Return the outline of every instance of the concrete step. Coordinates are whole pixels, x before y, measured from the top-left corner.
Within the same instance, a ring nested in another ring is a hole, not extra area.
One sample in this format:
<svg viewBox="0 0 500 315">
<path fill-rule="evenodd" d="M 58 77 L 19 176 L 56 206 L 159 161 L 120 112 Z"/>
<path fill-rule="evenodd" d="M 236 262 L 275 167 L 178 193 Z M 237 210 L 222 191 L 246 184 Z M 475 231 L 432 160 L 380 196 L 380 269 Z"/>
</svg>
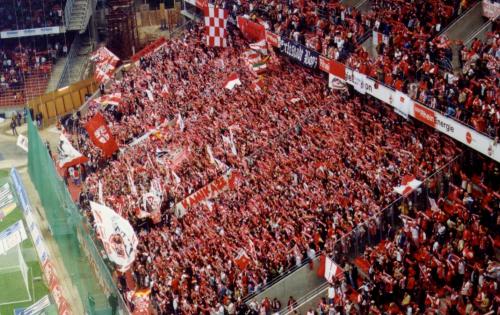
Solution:
<svg viewBox="0 0 500 315">
<path fill-rule="evenodd" d="M 83 32 L 87 25 L 88 21 L 88 10 L 90 10 L 90 0 L 76 0 L 73 5 L 71 12 L 71 16 L 69 22 L 68 30 L 77 30 Z"/>
</svg>

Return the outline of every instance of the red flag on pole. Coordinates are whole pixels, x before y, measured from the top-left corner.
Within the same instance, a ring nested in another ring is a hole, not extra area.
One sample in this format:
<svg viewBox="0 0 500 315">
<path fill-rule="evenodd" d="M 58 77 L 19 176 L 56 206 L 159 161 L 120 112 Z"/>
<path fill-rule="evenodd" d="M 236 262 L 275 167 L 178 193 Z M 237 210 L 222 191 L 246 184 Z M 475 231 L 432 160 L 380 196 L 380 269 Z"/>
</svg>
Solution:
<svg viewBox="0 0 500 315">
<path fill-rule="evenodd" d="M 85 124 L 85 128 L 87 131 L 93 143 L 103 151 L 106 157 L 110 157 L 114 152 L 118 150 L 118 145 L 111 133 L 104 117 L 98 112 L 94 117 Z"/>
</svg>

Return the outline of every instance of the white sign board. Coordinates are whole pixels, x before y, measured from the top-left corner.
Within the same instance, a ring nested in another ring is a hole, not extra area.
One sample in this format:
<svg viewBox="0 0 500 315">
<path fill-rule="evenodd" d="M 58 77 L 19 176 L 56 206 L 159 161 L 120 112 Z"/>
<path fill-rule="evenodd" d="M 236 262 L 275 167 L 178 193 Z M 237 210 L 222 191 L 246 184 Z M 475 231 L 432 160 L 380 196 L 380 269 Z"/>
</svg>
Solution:
<svg viewBox="0 0 500 315">
<path fill-rule="evenodd" d="M 9 250 L 21 243 L 28 238 L 23 224 L 21 220 L 20 220 L 15 223 L 0 233 L 0 255 L 5 253 Z"/>
</svg>

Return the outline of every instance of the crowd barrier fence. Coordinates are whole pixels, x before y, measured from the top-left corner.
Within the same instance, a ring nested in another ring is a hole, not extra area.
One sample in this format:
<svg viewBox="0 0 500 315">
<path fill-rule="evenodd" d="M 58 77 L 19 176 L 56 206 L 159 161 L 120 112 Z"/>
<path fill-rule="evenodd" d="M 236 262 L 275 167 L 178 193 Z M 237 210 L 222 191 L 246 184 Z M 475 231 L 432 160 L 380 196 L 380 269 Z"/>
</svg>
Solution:
<svg viewBox="0 0 500 315">
<path fill-rule="evenodd" d="M 71 281 L 76 288 L 86 313 L 91 315 L 110 314 L 129 314 L 129 309 L 117 287 L 116 282 L 107 264 L 100 254 L 101 250 L 93 241 L 94 232 L 80 212 L 77 206 L 73 201 L 65 183 L 58 174 L 53 161 L 47 150 L 46 144 L 42 140 L 30 117 L 28 117 L 28 136 L 29 140 L 28 159 L 28 172 L 41 200 L 51 232 Z M 116 305 L 111 305 L 111 300 L 116 300 Z"/>
</svg>

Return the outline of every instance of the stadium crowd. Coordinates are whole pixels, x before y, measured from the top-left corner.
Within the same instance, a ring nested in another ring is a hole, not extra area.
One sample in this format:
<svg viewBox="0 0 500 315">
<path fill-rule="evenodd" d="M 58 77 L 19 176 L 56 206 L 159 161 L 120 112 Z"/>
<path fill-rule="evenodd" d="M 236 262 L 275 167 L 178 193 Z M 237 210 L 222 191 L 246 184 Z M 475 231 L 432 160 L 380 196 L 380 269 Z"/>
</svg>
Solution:
<svg viewBox="0 0 500 315">
<path fill-rule="evenodd" d="M 427 312 L 442 314 L 495 314 L 499 308 L 498 283 L 500 279 L 500 266 L 495 252 L 498 248 L 499 240 L 498 210 L 500 199 L 498 192 L 498 177 L 500 173 L 497 165 L 492 162 L 474 158 L 455 166 L 440 179 L 438 185 L 431 181 L 417 192 L 420 200 L 411 204 L 411 198 L 400 207 L 402 223 L 400 229 L 389 229 L 384 233 L 387 239 L 365 251 L 364 255 L 342 265 L 344 269 L 343 275 L 332 282 L 326 297 L 322 298 L 316 310 L 316 314 L 337 314 L 343 310 L 343 314 L 417 314 Z M 356 293 L 348 295 L 354 289 Z"/>
<path fill-rule="evenodd" d="M 443 58 L 451 60 L 452 56 L 452 43 L 443 36 L 437 37 L 431 41 L 423 41 L 420 50 L 414 44 L 406 48 L 399 48 L 391 42 L 388 46 L 382 42 L 378 47 L 380 55 L 376 61 L 370 66 L 370 62 L 362 62 L 353 57 L 352 66 L 386 84 L 406 93 L 411 97 L 450 116 L 469 124 L 479 131 L 487 133 L 492 137 L 500 137 L 500 110 L 498 106 L 498 81 L 497 74 L 500 55 L 500 31 L 490 33 L 486 42 L 475 39 L 469 47 L 461 46 L 459 62 L 460 66 L 454 73 L 440 69 L 440 63 Z"/>
<path fill-rule="evenodd" d="M 131 270 L 137 286 L 151 289 L 154 305 L 161 314 L 234 314 L 249 311 L 241 298 L 257 291 L 289 268 L 300 265 L 320 251 L 341 256 L 349 251 L 348 236 L 360 223 L 375 224 L 370 218 L 397 197 L 393 190 L 407 174 L 423 179 L 461 152 L 452 141 L 421 126 L 406 122 L 384 107 L 368 99 L 330 92 L 320 77 L 271 53 L 265 74 L 257 77 L 245 64 L 246 43 L 236 34 L 229 35 L 232 48 L 211 51 L 204 46 L 202 32 L 196 27 L 150 56 L 141 59 L 139 67 L 122 73 L 122 79 L 112 81 L 106 93 L 120 97 L 119 105 L 107 106 L 93 102 L 88 113 L 78 118 L 72 128 L 72 141 L 90 160 L 82 169 L 85 187 L 80 196 L 80 203 L 91 221 L 88 200 L 104 202 L 130 221 L 139 234 L 139 254 Z M 236 12 L 252 12 L 273 30 L 407 93 L 412 97 L 493 135 L 499 132 L 496 67 L 498 55 L 498 32 L 486 43 L 474 42 L 470 48 L 462 48 L 462 74 L 457 77 L 439 74 L 438 59 L 451 56 L 450 42 L 436 34 L 468 5 L 464 2 L 435 0 L 406 5 L 397 1 L 374 1 L 373 10 L 365 14 L 337 3 L 305 2 L 297 7 L 268 1 L 246 2 L 235 7 Z M 426 273 L 426 268 L 446 265 L 451 253 L 457 255 L 467 243 L 446 242 L 458 235 L 456 226 L 463 225 L 463 230 L 479 231 L 483 213 L 470 215 L 469 196 L 457 189 L 467 203 L 458 213 L 443 213 L 447 200 L 442 195 L 433 211 L 419 212 L 410 207 L 404 229 L 390 236 L 382 251 L 368 250 L 366 255 L 370 271 L 352 311 L 365 307 L 372 300 L 387 310 L 441 307 L 435 303 L 437 295 L 460 300 L 462 306 L 482 311 L 495 303 L 487 280 L 473 282 L 469 299 L 460 297 L 459 280 L 432 274 L 421 285 L 429 290 L 429 299 L 422 299 L 421 291 L 408 288 L 409 277 Z M 238 173 L 237 188 L 223 192 L 214 200 L 208 200 L 188 208 L 185 217 L 179 218 L 170 211 L 178 202 L 230 171 Z M 97 112 L 103 113 L 121 149 L 110 161 L 90 142 L 82 126 Z M 373 60 L 358 45 L 358 40 L 372 28 L 390 36 L 390 44 L 378 46 L 379 56 Z M 407 249 L 397 269 L 388 260 L 397 248 Z M 224 88 L 227 78 L 235 72 L 243 84 L 231 90 Z M 356 280 L 348 284 L 337 283 L 343 293 L 360 287 Z M 404 286 L 387 290 L 387 273 L 393 285 L 406 275 Z M 415 228 L 427 236 L 424 240 L 410 238 Z M 431 262 L 422 260 L 421 252 L 436 256 Z M 358 279 L 352 273 L 356 266 L 346 268 L 348 279 Z M 158 204 L 147 199 L 148 195 L 162 195 Z M 475 269 L 467 265 L 461 282 Z M 271 303 L 268 299 L 261 313 L 269 314 Z M 478 291 L 485 294 L 488 303 L 476 299 Z M 475 247 L 471 249 L 473 257 L 484 258 Z M 130 288 L 120 282 L 124 297 Z M 477 267 L 486 271 L 486 259 Z M 444 293 L 438 288 L 444 284 L 448 286 Z M 384 299 L 388 293 L 393 293 L 392 300 Z"/>
<path fill-rule="evenodd" d="M 271 1 L 248 2 L 238 5 L 226 1 L 226 6 L 237 14 L 246 13 L 265 25 L 273 32 L 290 38 L 330 58 L 337 60 L 394 88 L 409 94 L 413 98 L 452 117 L 456 118 L 493 137 L 500 137 L 500 111 L 497 93 L 498 85 L 497 77 L 499 52 L 499 42 L 498 21 L 493 21 L 493 31 L 486 42 L 475 40 L 469 49 L 462 44 L 458 56 L 460 68 L 456 71 L 452 71 L 454 42 L 439 34 L 456 17 L 472 6 L 475 1 L 441 0 L 430 0 L 411 2 L 395 1 L 372 1 L 370 10 L 364 13 L 336 2 L 310 2 L 273 5 Z M 368 38 L 364 35 L 372 30 L 376 31 L 388 37 L 377 45 L 377 57 L 372 57 L 360 45 L 361 41 Z"/>
<path fill-rule="evenodd" d="M 259 79 L 245 64 L 246 43 L 237 35 L 230 36 L 232 47 L 221 51 L 204 48 L 201 31 L 195 28 L 180 39 L 169 41 L 163 49 L 141 60 L 139 67 L 123 74 L 122 78 L 112 82 L 107 94 L 120 93 L 120 105 L 105 107 L 94 102 L 87 114 L 76 120 L 73 137 L 74 145 L 91 159 L 83 168 L 85 183 L 80 199 L 83 209 L 88 210 L 88 201 L 101 199 L 98 186 L 102 186 L 102 201 L 129 220 L 139 233 L 139 253 L 132 270 L 138 286 L 151 288 L 155 305 L 161 313 L 221 313 L 225 307 L 231 315 L 245 307 L 240 299 L 257 290 L 289 268 L 300 264 L 320 251 L 333 252 L 339 239 L 372 216 L 397 197 L 392 188 L 399 185 L 405 174 L 423 179 L 460 152 L 450 140 L 424 127 L 419 127 L 403 121 L 390 111 L 370 101 L 328 91 L 320 77 L 271 53 L 261 90 L 254 91 L 252 81 Z M 208 200 L 188 208 L 185 216 L 179 219 L 170 210 L 177 203 L 230 170 L 238 172 L 237 188 L 223 192 L 214 200 Z M 98 111 L 104 114 L 122 150 L 111 160 L 107 160 L 90 142 L 81 126 Z M 161 191 L 160 213 L 144 200 L 144 194 Z M 243 84 L 231 90 L 224 88 L 226 77 L 236 72 Z M 140 137 L 149 130 L 153 131 L 148 137 Z"/>
<path fill-rule="evenodd" d="M 0 31 L 13 30 L 18 30 L 58 26 L 63 26 L 63 13 L 65 0 L 44 0 L 40 1 L 22 0 L 15 0 L 13 1 L 2 1 L 0 7 L 0 15 L 2 18 L 0 21 Z"/>
<path fill-rule="evenodd" d="M 32 95 L 30 90 L 32 86 L 26 88 L 26 82 L 29 77 L 39 78 L 41 76 L 46 80 L 38 80 L 38 82 L 47 82 L 53 65 L 59 57 L 64 56 L 68 53 L 69 38 L 62 35 L 55 36 L 25 39 L 10 39 L 5 41 L 0 51 L 0 106 L 7 105 L 24 104 L 27 96 Z M 45 90 L 45 86 L 40 87 L 42 94 Z"/>
</svg>

